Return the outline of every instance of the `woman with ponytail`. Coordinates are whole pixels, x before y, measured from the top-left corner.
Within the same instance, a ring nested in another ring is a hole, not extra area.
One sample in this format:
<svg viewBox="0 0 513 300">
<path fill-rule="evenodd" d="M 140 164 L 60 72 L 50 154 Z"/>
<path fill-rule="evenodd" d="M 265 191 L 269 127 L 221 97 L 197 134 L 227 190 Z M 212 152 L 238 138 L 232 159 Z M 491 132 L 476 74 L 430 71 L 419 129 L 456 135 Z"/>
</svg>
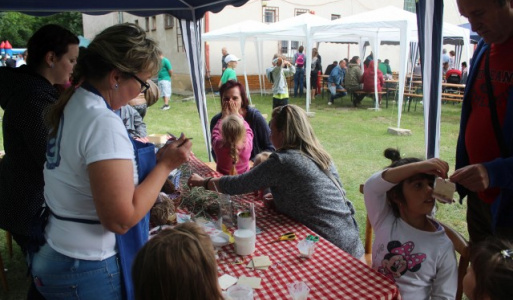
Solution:
<svg viewBox="0 0 513 300">
<path fill-rule="evenodd" d="M 287 105 L 278 107 L 273 110 L 271 124 L 271 140 L 277 150 L 269 156 L 269 158 L 242 175 L 232 176 L 225 176 L 218 178 L 205 178 L 193 173 L 188 182 L 190 186 L 202 186 L 210 190 L 214 190 L 231 195 L 242 194 L 269 188 L 274 198 L 274 205 L 277 211 L 303 224 L 354 257 L 361 258 L 364 252 L 359 235 L 358 226 L 354 217 L 355 211 L 343 188 L 336 168 L 331 158 L 315 135 L 305 111 L 296 105 Z"/>
<path fill-rule="evenodd" d="M 249 159 L 251 154 L 253 142 L 253 133 L 247 122 L 239 115 L 230 115 L 225 118 L 218 121 L 212 132 L 212 146 L 217 158 L 217 171 L 225 175 L 235 175 L 244 173 L 249 170 Z"/>
<path fill-rule="evenodd" d="M 146 81 L 158 72 L 160 66 L 159 49 L 156 43 L 147 37 L 145 31 L 135 24 L 124 23 L 112 26 L 99 33 L 79 57 L 71 87 L 67 89 L 49 113 L 50 135 L 44 171 L 44 193 L 47 206 L 51 211 L 45 231 L 46 242 L 32 258 L 32 276 L 37 288 L 46 299 L 76 298 L 85 300 L 118 299 L 134 299 L 133 286 L 130 274 L 132 263 L 136 253 L 148 240 L 148 214 L 170 172 L 188 160 L 192 143 L 182 135 L 176 142 L 169 143 L 158 152 L 155 159 L 154 145 L 141 143 L 131 140 L 120 116 L 114 112 L 149 87 Z"/>
</svg>

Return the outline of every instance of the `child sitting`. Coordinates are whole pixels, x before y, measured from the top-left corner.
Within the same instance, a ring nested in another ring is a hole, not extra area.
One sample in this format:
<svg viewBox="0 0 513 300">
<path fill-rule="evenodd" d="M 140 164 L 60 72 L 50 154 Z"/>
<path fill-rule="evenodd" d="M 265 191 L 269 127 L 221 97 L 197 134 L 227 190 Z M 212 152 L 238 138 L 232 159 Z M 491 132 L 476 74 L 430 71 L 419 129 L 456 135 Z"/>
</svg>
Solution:
<svg viewBox="0 0 513 300">
<path fill-rule="evenodd" d="M 191 300 L 195 299 L 218 300 L 223 299 L 218 283 L 216 259 L 213 246 L 209 236 L 195 223 L 189 222 L 178 225 L 174 228 L 163 230 L 150 240 L 138 253 L 134 261 L 132 269 L 132 277 L 134 282 L 135 300 Z"/>
<path fill-rule="evenodd" d="M 249 162 L 253 145 L 253 133 L 247 122 L 242 117 L 232 114 L 218 121 L 212 132 L 212 146 L 217 159 L 217 163 L 216 170 L 224 175 L 233 175 L 245 173 L 249 170 Z"/>
<path fill-rule="evenodd" d="M 401 159 L 398 151 L 394 149 L 386 149 L 384 155 L 392 160 L 392 164 L 387 168 L 372 175 L 366 182 L 364 186 L 364 198 L 369 220 L 375 230 L 375 237 L 372 254 L 372 267 L 397 284 L 403 299 L 454 299 L 457 287 L 457 266 L 453 244 L 446 235 L 443 227 L 435 220 L 429 217 L 435 204 L 433 196 L 433 185 L 435 176 L 446 178 L 449 167 L 446 162 L 435 158 L 423 161 L 416 158 L 407 158 Z"/>
<path fill-rule="evenodd" d="M 495 238 L 481 242 L 472 248 L 471 255 L 471 265 L 468 269 L 463 281 L 463 291 L 470 300 L 492 300 L 513 299 L 513 286 L 511 285 L 513 277 L 513 243 L 509 241 L 501 240 Z"/>
</svg>

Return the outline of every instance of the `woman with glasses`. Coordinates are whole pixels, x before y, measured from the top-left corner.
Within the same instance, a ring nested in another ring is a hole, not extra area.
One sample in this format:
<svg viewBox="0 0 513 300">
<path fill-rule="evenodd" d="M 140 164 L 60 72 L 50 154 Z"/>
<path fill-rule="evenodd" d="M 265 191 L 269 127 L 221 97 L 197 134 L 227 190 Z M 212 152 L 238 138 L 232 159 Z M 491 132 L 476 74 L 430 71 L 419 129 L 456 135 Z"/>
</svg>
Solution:
<svg viewBox="0 0 513 300">
<path fill-rule="evenodd" d="M 295 105 L 285 105 L 274 109 L 272 115 L 271 126 L 271 140 L 277 151 L 270 155 L 268 159 L 246 173 L 235 176 L 225 176 L 218 178 L 205 178 L 193 173 L 188 182 L 190 186 L 202 186 L 209 189 L 232 195 L 247 193 L 269 187 L 274 197 L 274 204 L 278 211 L 305 225 L 346 252 L 357 258 L 361 258 L 364 251 L 359 235 L 358 227 L 354 217 L 355 212 L 351 202 L 347 199 L 336 169 L 330 156 L 324 149 L 315 135 L 304 110 Z"/>
<path fill-rule="evenodd" d="M 125 23 L 110 27 L 98 34 L 80 57 L 75 68 L 72 88 L 66 90 L 49 112 L 48 119 L 51 130 L 44 171 L 46 204 L 51 211 L 45 231 L 46 242 L 32 258 L 32 276 L 37 288 L 47 299 L 66 298 L 95 299 L 133 299 L 132 281 L 129 275 L 131 265 L 136 253 L 148 239 L 148 212 L 153 205 L 169 173 L 188 159 L 192 143 L 182 135 L 177 142 L 167 144 L 155 155 L 154 146 L 131 140 L 120 117 L 115 112 L 148 87 L 146 81 L 160 69 L 159 50 L 155 42 L 147 38 L 145 32 L 137 25 Z"/>
</svg>

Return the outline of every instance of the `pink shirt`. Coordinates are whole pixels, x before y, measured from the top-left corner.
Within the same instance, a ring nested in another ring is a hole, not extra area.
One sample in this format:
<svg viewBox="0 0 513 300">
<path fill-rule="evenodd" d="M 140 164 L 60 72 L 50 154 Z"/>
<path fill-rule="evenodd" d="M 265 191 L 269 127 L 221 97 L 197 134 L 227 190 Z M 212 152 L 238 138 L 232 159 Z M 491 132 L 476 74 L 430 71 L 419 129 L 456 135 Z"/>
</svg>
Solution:
<svg viewBox="0 0 513 300">
<path fill-rule="evenodd" d="M 217 162 L 217 171 L 225 175 L 228 175 L 233 165 L 232 159 L 230 155 L 230 146 L 225 146 L 223 140 L 221 131 L 222 123 L 222 118 L 216 124 L 212 132 L 212 146 L 216 156 Z M 243 119 L 243 123 L 246 129 L 246 137 L 242 147 L 239 148 L 239 159 L 235 167 L 238 175 L 246 172 L 249 170 L 249 162 L 252 150 L 253 144 L 253 133 L 247 122 Z"/>
</svg>

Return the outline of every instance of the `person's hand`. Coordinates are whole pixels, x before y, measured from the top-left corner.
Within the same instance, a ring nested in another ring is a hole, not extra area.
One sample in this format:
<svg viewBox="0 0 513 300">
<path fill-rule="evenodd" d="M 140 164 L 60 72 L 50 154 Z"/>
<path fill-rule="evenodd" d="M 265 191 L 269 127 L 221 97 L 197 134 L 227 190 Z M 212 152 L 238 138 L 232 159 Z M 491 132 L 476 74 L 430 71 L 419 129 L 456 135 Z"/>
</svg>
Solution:
<svg viewBox="0 0 513 300">
<path fill-rule="evenodd" d="M 185 162 L 187 162 L 191 153 L 192 143 L 182 132 L 181 137 L 176 140 L 166 143 L 157 153 L 157 163 L 163 162 L 172 170 L 178 167 Z"/>
<path fill-rule="evenodd" d="M 449 167 L 448 163 L 438 158 L 432 158 L 427 160 L 418 162 L 419 173 L 422 173 L 434 175 L 445 179 L 448 177 L 447 172 L 448 174 Z"/>
<path fill-rule="evenodd" d="M 137 137 L 133 139 L 135 139 L 135 140 L 145 143 L 149 143 L 149 139 L 146 137 Z"/>
<path fill-rule="evenodd" d="M 479 192 L 483 191 L 489 187 L 489 178 L 487 170 L 482 164 L 474 164 L 459 169 L 454 172 L 450 177 L 450 181 L 460 184 L 469 190 L 473 192 Z"/>
<path fill-rule="evenodd" d="M 192 188 L 193 187 L 203 186 L 204 181 L 205 179 L 199 175 L 195 173 L 193 173 L 189 179 L 187 185 Z"/>
<path fill-rule="evenodd" d="M 225 101 L 223 102 L 222 115 L 222 119 L 226 118 L 228 116 L 233 114 L 239 116 L 240 116 L 239 109 L 236 102 L 231 100 L 229 101 Z"/>
</svg>

